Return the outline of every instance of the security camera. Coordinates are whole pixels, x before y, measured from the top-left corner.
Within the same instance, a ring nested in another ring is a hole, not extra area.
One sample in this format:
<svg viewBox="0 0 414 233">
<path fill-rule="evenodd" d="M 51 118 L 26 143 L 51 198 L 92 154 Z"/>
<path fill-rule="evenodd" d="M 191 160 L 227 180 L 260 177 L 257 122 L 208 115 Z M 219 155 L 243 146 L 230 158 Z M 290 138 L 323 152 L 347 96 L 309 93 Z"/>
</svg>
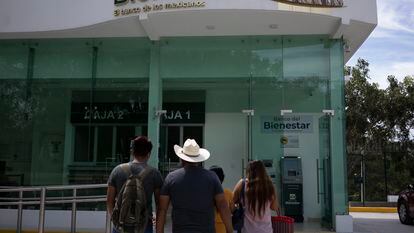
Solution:
<svg viewBox="0 0 414 233">
<path fill-rule="evenodd" d="M 348 53 L 351 52 L 351 48 L 346 42 L 344 45 L 344 52 Z"/>
<path fill-rule="evenodd" d="M 335 111 L 333 110 L 327 110 L 325 109 L 321 111 L 327 116 L 334 116 L 335 115 Z"/>
</svg>

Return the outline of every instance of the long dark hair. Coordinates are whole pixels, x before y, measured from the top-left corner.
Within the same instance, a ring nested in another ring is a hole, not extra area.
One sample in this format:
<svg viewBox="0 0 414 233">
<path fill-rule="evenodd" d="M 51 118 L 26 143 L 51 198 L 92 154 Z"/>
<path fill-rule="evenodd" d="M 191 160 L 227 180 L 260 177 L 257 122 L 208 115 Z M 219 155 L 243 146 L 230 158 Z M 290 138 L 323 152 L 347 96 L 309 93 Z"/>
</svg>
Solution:
<svg viewBox="0 0 414 233">
<path fill-rule="evenodd" d="M 248 180 L 247 185 L 246 194 L 248 201 L 248 208 L 251 213 L 253 213 L 253 216 L 257 216 L 262 217 L 265 211 L 266 206 L 267 202 L 271 202 L 275 195 L 275 189 L 272 183 L 270 178 L 265 169 L 263 162 L 258 160 L 249 162 L 247 168 L 246 175 Z"/>
</svg>

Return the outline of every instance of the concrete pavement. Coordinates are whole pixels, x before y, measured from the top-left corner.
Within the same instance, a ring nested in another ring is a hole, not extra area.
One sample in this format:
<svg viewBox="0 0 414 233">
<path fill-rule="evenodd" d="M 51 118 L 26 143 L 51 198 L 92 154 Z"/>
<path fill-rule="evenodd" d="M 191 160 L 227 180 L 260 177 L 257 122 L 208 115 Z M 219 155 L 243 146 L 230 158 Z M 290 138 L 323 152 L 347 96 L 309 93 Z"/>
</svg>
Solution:
<svg viewBox="0 0 414 233">
<path fill-rule="evenodd" d="M 349 213 L 354 219 L 354 232 L 357 233 L 414 233 L 414 225 L 405 225 L 401 224 L 398 218 L 398 213 L 374 213 L 354 212 Z"/>
</svg>

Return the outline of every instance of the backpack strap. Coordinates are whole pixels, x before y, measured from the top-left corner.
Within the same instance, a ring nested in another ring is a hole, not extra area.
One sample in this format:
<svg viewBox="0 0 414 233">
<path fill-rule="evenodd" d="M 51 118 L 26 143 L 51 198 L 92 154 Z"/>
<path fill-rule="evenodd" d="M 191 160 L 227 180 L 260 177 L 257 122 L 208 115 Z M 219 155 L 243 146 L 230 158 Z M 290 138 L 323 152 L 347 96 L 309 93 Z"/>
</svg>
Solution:
<svg viewBox="0 0 414 233">
<path fill-rule="evenodd" d="M 121 163 L 121 168 L 127 176 L 128 177 L 132 174 L 131 167 L 132 166 L 128 163 L 123 163 L 122 165 Z M 147 164 L 143 169 L 138 175 L 141 180 L 144 180 L 147 175 L 151 172 L 151 170 Z"/>
<path fill-rule="evenodd" d="M 242 180 L 242 187 L 239 198 L 240 200 L 240 202 L 243 206 L 245 203 L 245 189 L 246 183 L 244 177 Z"/>
<path fill-rule="evenodd" d="M 129 163 L 124 163 L 120 165 L 121 168 L 127 176 L 128 178 L 131 174 L 131 168 Z"/>
<path fill-rule="evenodd" d="M 138 175 L 141 180 L 144 180 L 147 175 L 151 172 L 151 170 L 147 164 L 143 169 L 139 174 L 140 175 Z"/>
</svg>

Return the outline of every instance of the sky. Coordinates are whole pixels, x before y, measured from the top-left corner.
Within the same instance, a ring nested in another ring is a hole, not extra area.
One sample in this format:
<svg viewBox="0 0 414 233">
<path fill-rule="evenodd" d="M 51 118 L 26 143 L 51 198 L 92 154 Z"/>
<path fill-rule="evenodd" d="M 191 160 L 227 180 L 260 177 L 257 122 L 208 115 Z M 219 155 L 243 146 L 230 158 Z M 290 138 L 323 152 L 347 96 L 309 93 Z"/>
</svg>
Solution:
<svg viewBox="0 0 414 233">
<path fill-rule="evenodd" d="M 356 64 L 358 58 L 362 58 L 366 60 L 370 63 L 370 73 L 371 81 L 379 84 L 381 89 L 388 86 L 387 75 L 395 75 L 400 81 L 407 75 L 414 75 L 414 0 L 377 0 L 378 16 L 378 26 L 371 35 L 348 62 L 347 65 L 352 66 Z"/>
</svg>

